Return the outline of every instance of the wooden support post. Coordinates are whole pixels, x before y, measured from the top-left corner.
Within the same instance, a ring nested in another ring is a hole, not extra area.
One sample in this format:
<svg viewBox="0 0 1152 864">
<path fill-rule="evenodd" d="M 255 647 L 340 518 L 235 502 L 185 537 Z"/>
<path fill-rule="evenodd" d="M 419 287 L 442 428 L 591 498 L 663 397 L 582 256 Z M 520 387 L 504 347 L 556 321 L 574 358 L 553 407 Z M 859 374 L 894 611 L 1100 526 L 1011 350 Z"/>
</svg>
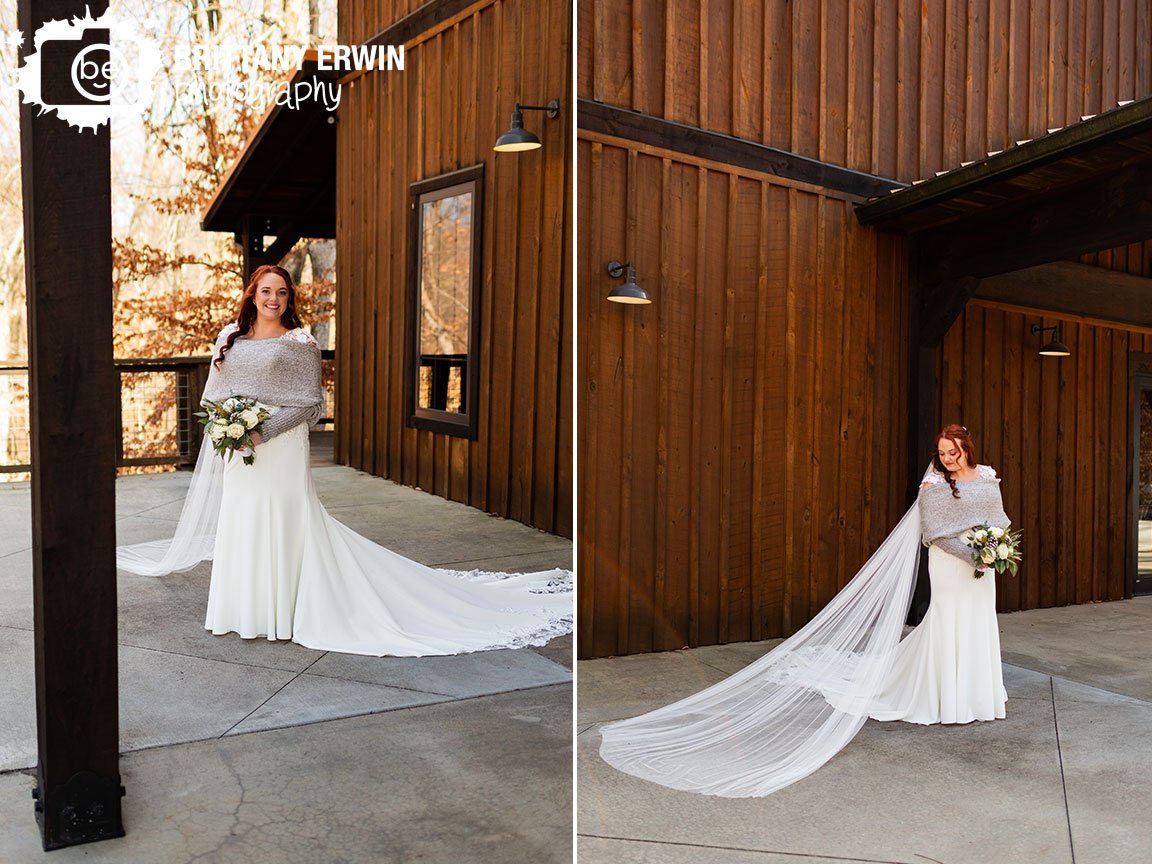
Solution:
<svg viewBox="0 0 1152 864">
<path fill-rule="evenodd" d="M 119 767 L 114 483 L 117 430 L 114 425 L 118 398 L 112 348 L 112 274 L 109 130 L 81 131 L 32 104 L 20 104 L 31 429 L 31 482 L 38 763 L 35 811 L 46 850 L 123 835 Z M 95 17 L 105 12 L 107 0 L 18 0 L 18 27 L 26 36 L 24 52 L 33 50 L 33 34 L 46 20 L 82 17 L 87 6 Z M 44 66 L 45 92 L 61 92 L 71 79 L 68 63 Z"/>
<path fill-rule="evenodd" d="M 264 237 L 275 233 L 274 219 L 268 216 L 248 215 L 243 219 L 243 226 L 236 238 L 242 247 L 244 279 L 246 283 L 256 268 L 266 263 L 276 263 L 268 261 L 268 255 L 264 245 Z"/>
<path fill-rule="evenodd" d="M 939 383 L 937 373 L 937 357 L 942 339 L 942 334 L 937 342 L 925 344 L 925 339 L 932 339 L 925 327 L 925 319 L 931 308 L 924 285 L 920 282 L 917 251 L 914 244 L 910 254 L 909 373 L 908 385 L 909 403 L 907 431 L 908 441 L 908 500 L 910 505 L 915 499 L 929 458 L 932 439 L 937 431 L 939 394 Z M 930 601 L 930 584 L 927 566 L 927 552 L 922 552 L 917 582 L 906 623 L 916 625 L 923 619 Z"/>
</svg>

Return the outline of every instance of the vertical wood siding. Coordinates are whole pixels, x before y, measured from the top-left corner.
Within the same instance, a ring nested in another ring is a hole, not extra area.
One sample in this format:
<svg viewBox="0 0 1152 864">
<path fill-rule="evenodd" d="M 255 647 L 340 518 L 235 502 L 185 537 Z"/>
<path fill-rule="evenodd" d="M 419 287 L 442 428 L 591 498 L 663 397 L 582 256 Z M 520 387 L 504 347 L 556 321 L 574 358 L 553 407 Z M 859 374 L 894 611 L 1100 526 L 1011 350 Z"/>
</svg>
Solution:
<svg viewBox="0 0 1152 864">
<path fill-rule="evenodd" d="M 859 567 L 904 512 L 908 354 L 906 243 L 861 227 L 840 194 L 583 131 L 578 134 L 578 247 L 579 653 L 591 657 L 784 635 L 802 626 Z M 1152 92 L 1152 5 L 1134 0 L 1102 0 L 1056 6 L 1037 0 L 804 0 L 777 2 L 580 0 L 577 84 L 578 95 L 909 182 Z M 973 305 L 949 335 L 940 357 L 945 414 L 997 434 L 982 450 L 1005 475 L 1006 504 L 1028 533 L 1028 572 L 1000 584 L 1002 609 L 1030 608 L 1122 596 L 1125 542 L 1126 352 L 1148 343 L 1148 335 L 1075 324 L 1084 352 L 1070 362 L 1040 363 L 1020 315 Z M 603 301 L 612 284 L 603 267 L 611 258 L 636 261 L 638 282 L 653 295 L 653 306 L 624 308 Z M 1084 257 L 1084 262 L 1146 276 L 1152 271 L 1152 242 Z"/>
<path fill-rule="evenodd" d="M 1128 354 L 1152 350 L 1152 333 L 1088 324 L 1055 316 L 1008 311 L 973 300 L 947 334 L 943 348 L 940 413 L 942 423 L 961 422 L 975 433 L 979 459 L 1000 471 L 1006 512 L 1024 533 L 1024 560 L 1018 577 L 998 577 L 998 609 L 1008 611 L 1124 598 L 1129 519 L 1127 445 L 1130 435 L 1131 417 Z M 1071 347 L 1072 356 L 1058 359 L 1038 355 L 1039 337 L 1030 333 L 1030 326 L 1060 324 L 1062 340 Z"/>
<path fill-rule="evenodd" d="M 846 583 L 904 512 L 900 418 L 905 397 L 903 334 L 906 330 L 901 241 L 857 226 L 848 201 L 752 176 L 583 140 L 578 143 L 580 164 L 579 280 L 580 416 L 579 641 L 585 657 L 773 637 L 797 629 Z M 635 261 L 638 282 L 653 294 L 651 307 L 619 306 L 603 299 L 614 283 L 603 267 L 611 258 Z"/>
<path fill-rule="evenodd" d="M 336 459 L 357 468 L 565 536 L 572 536 L 571 361 L 562 355 L 572 344 L 570 212 L 571 208 L 571 7 L 560 0 L 496 0 L 475 5 L 469 14 L 407 47 L 405 72 L 372 72 L 345 83 L 338 141 L 338 366 L 340 373 L 335 445 Z M 479 438 L 473 441 L 410 428 L 405 424 L 404 395 L 408 281 L 409 184 L 481 162 L 485 164 L 482 285 L 480 363 Z M 543 149 L 519 155 L 493 153 L 492 144 L 507 128 L 514 103 L 541 104 L 561 98 L 561 118 L 548 121 L 541 112 L 527 112 L 524 123 L 541 137 Z M 341 4 L 341 39 L 351 41 L 378 33 L 405 4 Z"/>
<path fill-rule="evenodd" d="M 580 96 L 756 141 L 848 167 L 906 181 L 923 178 L 1025 139 L 1152 92 L 1152 7 L 1143 0 L 1113 0 L 1052 4 L 1045 0 L 803 0 L 736 4 L 729 0 L 670 0 L 666 3 L 634 3 L 627 0 L 579 0 L 580 41 L 577 84 Z"/>
</svg>

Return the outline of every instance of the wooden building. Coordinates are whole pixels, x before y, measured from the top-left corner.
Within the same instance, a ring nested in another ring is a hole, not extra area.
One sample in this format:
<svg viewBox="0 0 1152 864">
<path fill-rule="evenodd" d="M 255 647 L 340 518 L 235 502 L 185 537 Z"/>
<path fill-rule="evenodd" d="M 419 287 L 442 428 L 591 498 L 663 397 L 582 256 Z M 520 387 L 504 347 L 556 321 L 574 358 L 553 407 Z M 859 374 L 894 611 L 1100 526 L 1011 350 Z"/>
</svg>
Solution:
<svg viewBox="0 0 1152 864">
<path fill-rule="evenodd" d="M 1130 597 L 1135 589 L 1137 407 L 1152 345 L 1152 260 L 1147 102 L 1116 106 L 1152 95 L 1152 10 L 1143 2 L 1099 0 L 1072 17 L 1034 0 L 723 3 L 632 4 L 618 0 L 583 0 L 579 4 L 578 117 L 579 649 L 585 658 L 788 635 L 803 625 L 843 586 L 903 514 L 927 461 L 931 436 L 942 422 L 963 422 L 974 431 L 982 459 L 1001 471 L 1007 511 L 1025 531 L 1026 557 L 1019 578 L 998 580 L 1002 611 Z M 653 304 L 632 307 L 607 302 L 610 260 L 630 261 Z M 1057 325 L 1071 357 L 1041 357 L 1032 325 Z"/>
<path fill-rule="evenodd" d="M 252 266 L 282 256 L 300 236 L 334 236 L 337 252 L 335 459 L 339 462 L 561 535 L 572 534 L 572 396 L 571 157 L 571 7 L 560 0 L 387 0 L 340 0 L 338 42 L 348 45 L 404 45 L 404 68 L 335 74 L 309 65 L 301 74 L 328 76 L 343 87 L 335 124 L 320 107 L 272 110 L 205 216 L 205 229 L 237 232 Z M 542 148 L 522 153 L 496 153 L 492 146 L 509 125 L 515 104 L 543 105 L 560 101 L 559 117 L 525 109 L 523 126 L 538 136 Z M 431 217 L 451 206 L 455 227 L 430 241 Z M 264 176 L 302 160 L 308 163 L 286 187 Z M 259 238 L 275 233 L 277 241 L 266 250 Z"/>
</svg>

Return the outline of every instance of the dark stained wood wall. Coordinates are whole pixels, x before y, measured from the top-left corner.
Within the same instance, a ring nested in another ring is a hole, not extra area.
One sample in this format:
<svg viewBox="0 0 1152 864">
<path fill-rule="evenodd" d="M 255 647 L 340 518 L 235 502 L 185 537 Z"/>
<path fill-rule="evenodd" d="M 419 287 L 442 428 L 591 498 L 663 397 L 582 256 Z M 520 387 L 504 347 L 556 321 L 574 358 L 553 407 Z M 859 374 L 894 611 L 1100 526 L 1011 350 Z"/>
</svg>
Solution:
<svg viewBox="0 0 1152 864">
<path fill-rule="evenodd" d="M 786 635 L 805 623 L 866 558 L 903 512 L 907 371 L 906 246 L 857 225 L 844 195 L 578 129 L 578 348 L 579 426 L 578 649 L 583 658 Z M 1142 0 L 1096 0 L 1082 5 L 1043 0 L 877 0 L 776 2 L 579 0 L 578 95 L 910 183 L 1152 91 L 1152 5 Z M 1101 585 L 1040 589 L 1037 571 L 1021 597 L 1004 588 L 1006 609 L 1113 596 L 1119 568 Z M 612 258 L 636 260 L 638 280 L 655 298 L 645 309 L 615 307 L 602 300 L 612 283 L 602 268 Z M 1089 255 L 1084 261 L 1134 273 L 1147 245 Z M 1119 533 L 1092 556 L 1121 555 Z M 1028 378 L 998 385 L 1022 392 Z"/>
<path fill-rule="evenodd" d="M 1133 275 L 1152 277 L 1152 240 L 1142 243 L 1091 253 L 1080 257 L 1079 262 Z"/>
<path fill-rule="evenodd" d="M 473 4 L 446 24 L 408 42 L 405 72 L 370 72 L 345 84 L 338 139 L 338 389 L 335 450 L 337 461 L 568 537 L 572 533 L 571 246 L 567 238 L 571 225 L 571 7 L 561 0 L 489 0 Z M 476 442 L 406 427 L 404 399 L 409 183 L 480 163 L 485 163 L 482 328 L 480 371 L 479 437 Z M 547 121 L 542 112 L 527 112 L 525 123 L 542 138 L 543 149 L 520 155 L 493 153 L 492 144 L 508 127 L 513 103 L 543 104 L 554 97 L 562 100 L 561 118 Z M 382 31 L 405 4 L 342 3 L 341 41 L 357 41 Z"/>
<path fill-rule="evenodd" d="M 1152 5 L 1144 0 L 1093 0 L 1050 3 L 1046 0 L 810 0 L 747 2 L 728 0 L 670 0 L 666 3 L 633 3 L 629 0 L 579 0 L 578 95 L 752 140 L 908 183 L 1116 105 L 1152 91 Z"/>
<path fill-rule="evenodd" d="M 582 656 L 601 656 L 770 637 L 797 630 L 849 579 L 904 512 L 901 409 L 905 402 L 906 294 L 898 262 L 904 242 L 858 226 L 848 201 L 816 189 L 676 156 L 583 140 L 578 143 L 579 175 L 579 455 L 579 645 Z M 651 307 L 619 306 L 603 299 L 614 283 L 603 266 L 611 259 L 635 260 L 638 282 L 654 296 Z"/>
<path fill-rule="evenodd" d="M 1024 561 L 1018 577 L 998 577 L 998 607 L 1002 612 L 1124 598 L 1129 520 L 1127 444 L 1131 426 L 1128 353 L 1152 351 L 1152 332 L 1100 326 L 1054 316 L 1002 308 L 973 300 L 946 336 L 942 354 L 940 415 L 942 422 L 962 422 L 977 436 L 978 458 L 1000 471 L 1006 512 L 1024 532 Z M 1029 333 L 1032 324 L 1060 325 L 1061 338 L 1073 353 L 1065 359 L 1039 356 L 1040 337 Z"/>
</svg>

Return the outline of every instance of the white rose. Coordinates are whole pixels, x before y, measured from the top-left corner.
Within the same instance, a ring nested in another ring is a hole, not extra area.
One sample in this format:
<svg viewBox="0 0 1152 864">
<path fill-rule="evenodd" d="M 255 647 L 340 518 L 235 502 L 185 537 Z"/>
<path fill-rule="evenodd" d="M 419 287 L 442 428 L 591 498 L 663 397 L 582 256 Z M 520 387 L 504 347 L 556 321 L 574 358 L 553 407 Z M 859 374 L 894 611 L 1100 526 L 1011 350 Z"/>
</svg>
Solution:
<svg viewBox="0 0 1152 864">
<path fill-rule="evenodd" d="M 253 408 L 248 408 L 241 413 L 240 418 L 242 422 L 248 429 L 252 429 L 259 424 L 259 414 L 257 410 Z"/>
<path fill-rule="evenodd" d="M 221 424 L 212 424 L 209 429 L 209 434 L 213 441 L 218 442 L 225 437 L 226 427 Z"/>
<path fill-rule="evenodd" d="M 238 439 L 242 438 L 247 431 L 243 425 L 239 423 L 232 423 L 227 428 L 226 433 L 229 438 Z"/>
<path fill-rule="evenodd" d="M 975 538 L 978 542 L 983 543 L 988 537 L 988 532 L 984 530 L 980 530 L 975 533 Z"/>
<path fill-rule="evenodd" d="M 987 564 L 991 564 L 995 560 L 995 556 L 991 549 L 985 548 L 981 553 L 981 559 L 983 563 Z"/>
<path fill-rule="evenodd" d="M 998 527 L 992 527 L 989 532 L 992 537 L 996 539 L 1002 538 L 1004 534 L 1004 530 Z"/>
<path fill-rule="evenodd" d="M 1010 553 L 1010 547 L 1006 544 L 1000 544 L 997 549 L 997 555 L 1000 560 L 1005 560 L 1009 557 Z"/>
<path fill-rule="evenodd" d="M 237 406 L 236 399 L 232 398 L 228 398 L 222 405 L 223 409 L 227 412 L 232 412 Z"/>
</svg>

